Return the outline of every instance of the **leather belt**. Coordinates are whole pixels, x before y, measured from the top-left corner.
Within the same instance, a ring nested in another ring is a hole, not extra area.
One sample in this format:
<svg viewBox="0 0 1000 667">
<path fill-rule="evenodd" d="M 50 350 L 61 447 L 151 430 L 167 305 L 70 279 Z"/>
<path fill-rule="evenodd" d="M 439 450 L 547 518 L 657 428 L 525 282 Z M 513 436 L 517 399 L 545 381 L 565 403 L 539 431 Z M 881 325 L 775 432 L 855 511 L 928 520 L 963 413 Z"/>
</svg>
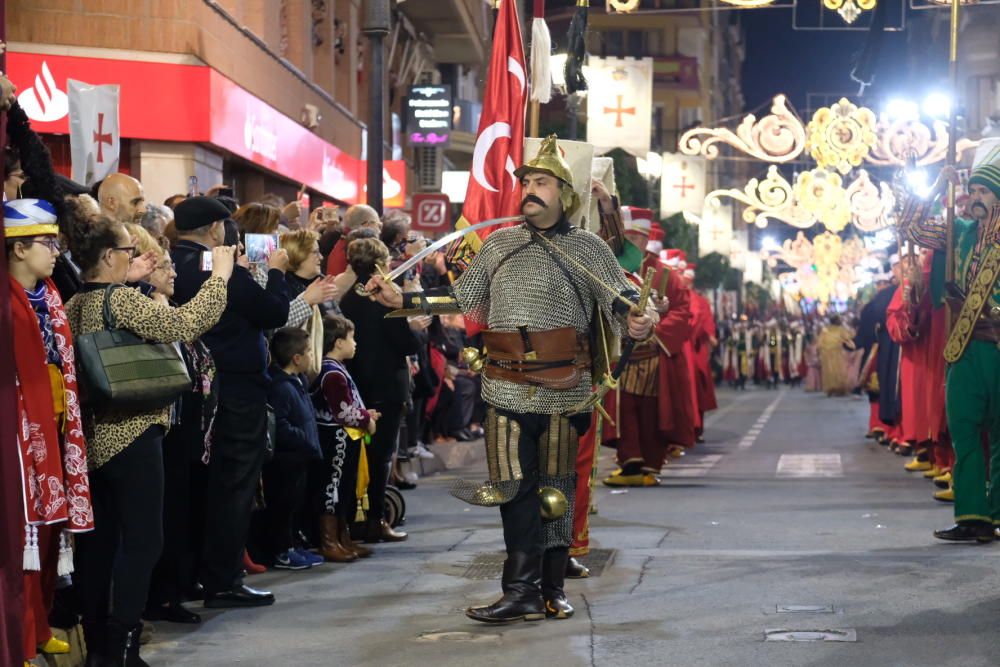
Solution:
<svg viewBox="0 0 1000 667">
<path fill-rule="evenodd" d="M 572 327 L 543 331 L 528 331 L 525 326 L 515 331 L 482 331 L 483 340 L 486 350 L 487 364 L 483 372 L 488 378 L 508 380 L 515 383 L 557 389 L 570 389 L 579 385 L 582 370 L 590 369 L 591 363 L 589 342 Z"/>
</svg>

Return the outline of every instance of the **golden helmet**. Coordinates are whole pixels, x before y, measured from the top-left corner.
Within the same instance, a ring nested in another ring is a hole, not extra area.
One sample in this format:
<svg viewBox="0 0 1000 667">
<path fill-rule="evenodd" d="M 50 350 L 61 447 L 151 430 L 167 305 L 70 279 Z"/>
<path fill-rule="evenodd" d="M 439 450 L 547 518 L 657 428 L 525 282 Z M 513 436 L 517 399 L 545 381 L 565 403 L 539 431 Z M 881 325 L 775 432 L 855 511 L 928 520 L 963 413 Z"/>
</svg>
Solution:
<svg viewBox="0 0 1000 667">
<path fill-rule="evenodd" d="M 581 203 L 578 193 L 574 189 L 572 172 L 568 164 L 559 151 L 557 143 L 557 136 L 553 134 L 543 139 L 537 155 L 515 170 L 515 174 L 519 179 L 530 172 L 541 172 L 553 176 L 563 184 L 561 199 L 565 214 L 568 218 L 580 207 Z"/>
<path fill-rule="evenodd" d="M 541 487 L 538 491 L 541 507 L 541 515 L 544 520 L 548 521 L 560 518 L 565 515 L 568 509 L 568 502 L 564 493 L 558 489 L 551 487 Z"/>
</svg>

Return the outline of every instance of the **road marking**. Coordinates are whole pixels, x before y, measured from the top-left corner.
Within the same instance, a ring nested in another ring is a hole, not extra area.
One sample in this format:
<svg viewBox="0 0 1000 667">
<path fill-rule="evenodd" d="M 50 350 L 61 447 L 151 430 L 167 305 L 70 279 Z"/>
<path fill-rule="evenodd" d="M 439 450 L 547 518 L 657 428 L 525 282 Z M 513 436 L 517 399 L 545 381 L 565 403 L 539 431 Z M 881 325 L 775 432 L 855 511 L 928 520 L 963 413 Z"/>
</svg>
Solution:
<svg viewBox="0 0 1000 667">
<path fill-rule="evenodd" d="M 766 407 L 757 420 L 753 427 L 749 429 L 738 444 L 738 449 L 747 449 L 753 446 L 754 443 L 770 419 L 776 409 L 779 402 L 783 399 L 787 392 L 787 388 L 782 388 L 778 393 L 774 400 Z"/>
<path fill-rule="evenodd" d="M 776 471 L 777 477 L 808 478 L 831 478 L 843 476 L 843 468 L 840 454 L 784 454 L 779 459 Z"/>
<path fill-rule="evenodd" d="M 681 477 L 701 477 L 706 476 L 711 469 L 721 460 L 722 455 L 713 455 L 695 456 L 689 455 L 683 458 L 684 463 L 679 463 L 676 461 L 671 461 L 667 467 L 661 472 L 661 477 L 672 477 L 676 478 Z"/>
</svg>

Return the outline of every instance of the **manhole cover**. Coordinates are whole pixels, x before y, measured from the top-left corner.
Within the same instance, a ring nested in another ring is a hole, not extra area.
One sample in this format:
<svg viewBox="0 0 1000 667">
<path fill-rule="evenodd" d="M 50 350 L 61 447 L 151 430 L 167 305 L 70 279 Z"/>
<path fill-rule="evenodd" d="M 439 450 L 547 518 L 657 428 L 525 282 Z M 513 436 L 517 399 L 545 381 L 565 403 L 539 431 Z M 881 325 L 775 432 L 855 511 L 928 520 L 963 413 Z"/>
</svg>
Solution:
<svg viewBox="0 0 1000 667">
<path fill-rule="evenodd" d="M 835 608 L 831 605 L 777 605 L 776 609 L 776 613 L 835 613 Z"/>
<path fill-rule="evenodd" d="M 857 642 L 857 631 L 853 629 L 800 630 L 775 629 L 765 629 L 765 641 L 786 642 Z"/>
<path fill-rule="evenodd" d="M 466 579 L 481 580 L 491 580 L 498 579 L 502 574 L 503 563 L 507 555 L 503 552 L 488 552 L 475 555 L 461 576 Z M 590 569 L 590 577 L 601 576 L 612 561 L 616 550 L 612 549 L 592 549 L 588 555 L 576 559 Z"/>
<path fill-rule="evenodd" d="M 468 632 L 456 631 L 444 632 L 434 632 L 424 633 L 418 636 L 416 641 L 427 642 L 462 642 L 485 643 L 499 643 L 501 637 L 501 633 L 491 634 L 480 634 Z"/>
</svg>

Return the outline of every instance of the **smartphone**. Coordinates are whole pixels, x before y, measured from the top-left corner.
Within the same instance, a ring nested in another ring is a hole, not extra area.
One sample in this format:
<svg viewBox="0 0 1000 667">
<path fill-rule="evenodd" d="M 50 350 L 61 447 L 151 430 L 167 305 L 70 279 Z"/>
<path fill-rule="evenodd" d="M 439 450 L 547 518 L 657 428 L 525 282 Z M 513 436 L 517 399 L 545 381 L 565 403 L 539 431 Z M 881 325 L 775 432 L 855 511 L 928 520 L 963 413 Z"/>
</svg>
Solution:
<svg viewBox="0 0 1000 667">
<path fill-rule="evenodd" d="M 266 263 L 271 255 L 278 247 L 278 234 L 257 234 L 247 233 L 244 238 L 245 252 L 251 264 L 257 264 Z"/>
<path fill-rule="evenodd" d="M 213 256 L 211 251 L 203 251 L 201 255 L 201 271 L 213 271 Z"/>
<path fill-rule="evenodd" d="M 188 191 L 187 195 L 190 197 L 198 196 L 198 181 L 197 176 L 193 175 L 188 178 Z"/>
</svg>

